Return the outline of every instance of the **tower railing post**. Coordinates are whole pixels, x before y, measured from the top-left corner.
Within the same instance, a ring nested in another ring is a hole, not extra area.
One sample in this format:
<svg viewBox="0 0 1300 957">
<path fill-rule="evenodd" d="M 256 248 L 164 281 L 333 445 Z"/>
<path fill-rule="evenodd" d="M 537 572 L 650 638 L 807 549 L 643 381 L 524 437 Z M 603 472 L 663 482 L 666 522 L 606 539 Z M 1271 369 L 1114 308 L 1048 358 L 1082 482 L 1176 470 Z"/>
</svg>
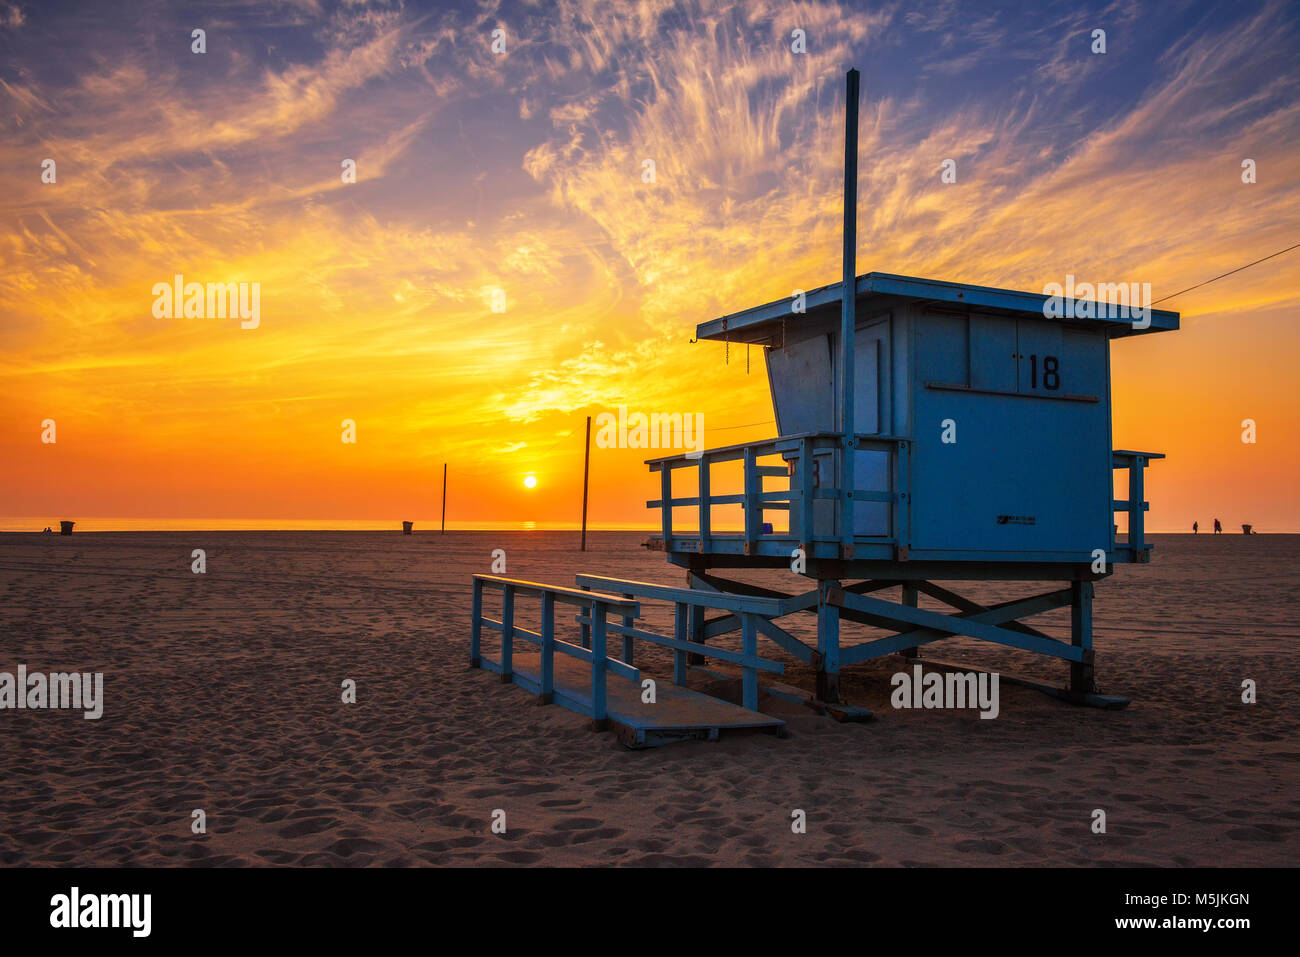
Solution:
<svg viewBox="0 0 1300 957">
<path fill-rule="evenodd" d="M 815 447 L 811 438 L 803 438 L 800 447 L 800 541 L 805 550 L 810 549 L 815 537 L 815 497 L 815 487 L 814 483 L 815 471 Z"/>
<path fill-rule="evenodd" d="M 671 460 L 664 460 L 661 466 L 661 532 L 665 549 L 670 549 L 673 529 L 672 482 L 672 475 Z"/>
<path fill-rule="evenodd" d="M 1134 561 L 1140 561 L 1144 554 L 1145 510 L 1144 476 L 1146 460 L 1143 456 L 1135 455 L 1130 459 L 1129 470 L 1129 494 L 1128 545 Z"/>
<path fill-rule="evenodd" d="M 757 539 L 761 525 L 762 479 L 757 470 L 757 456 L 753 446 L 744 448 L 743 469 L 744 495 L 743 510 L 745 554 L 750 554 Z"/>
<path fill-rule="evenodd" d="M 707 453 L 698 460 L 699 498 L 700 502 L 698 511 L 701 552 L 708 554 L 710 550 L 711 527 L 710 482 L 710 460 Z"/>
</svg>

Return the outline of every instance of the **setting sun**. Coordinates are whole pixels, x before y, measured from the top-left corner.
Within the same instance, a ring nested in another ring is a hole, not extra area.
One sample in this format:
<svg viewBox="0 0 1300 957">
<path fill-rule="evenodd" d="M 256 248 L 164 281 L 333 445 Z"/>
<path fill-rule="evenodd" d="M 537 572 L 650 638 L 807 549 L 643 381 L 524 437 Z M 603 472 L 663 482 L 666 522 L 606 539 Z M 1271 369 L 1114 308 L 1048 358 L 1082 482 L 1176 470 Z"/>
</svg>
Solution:
<svg viewBox="0 0 1300 957">
<path fill-rule="evenodd" d="M 531 474 L 524 477 L 523 483 L 525 487 L 530 489 L 535 488 L 537 484 L 537 477 Z"/>
</svg>

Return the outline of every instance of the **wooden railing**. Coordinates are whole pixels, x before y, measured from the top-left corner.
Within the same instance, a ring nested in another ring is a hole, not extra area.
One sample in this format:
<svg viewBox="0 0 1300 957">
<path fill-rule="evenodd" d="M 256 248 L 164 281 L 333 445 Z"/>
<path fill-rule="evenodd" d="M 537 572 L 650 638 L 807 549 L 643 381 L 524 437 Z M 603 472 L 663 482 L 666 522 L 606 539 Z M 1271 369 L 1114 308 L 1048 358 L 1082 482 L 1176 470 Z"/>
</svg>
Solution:
<svg viewBox="0 0 1300 957">
<path fill-rule="evenodd" d="M 1131 562 L 1145 562 L 1150 560 L 1150 546 L 1145 543 L 1145 514 L 1150 504 L 1145 500 L 1144 474 L 1147 463 L 1151 460 L 1165 458 L 1164 454 L 1158 453 L 1123 450 L 1112 451 L 1112 470 L 1128 469 L 1128 499 L 1112 499 L 1113 512 L 1126 512 L 1128 516 L 1128 526 L 1127 541 L 1124 546 Z M 1119 545 L 1113 542 L 1113 551 L 1119 550 Z"/>
<path fill-rule="evenodd" d="M 806 542 L 837 541 L 851 547 L 854 541 L 853 504 L 878 501 L 889 504 L 889 527 L 884 537 L 872 536 L 875 541 L 907 542 L 908 538 L 908 510 L 905 505 L 908 486 L 908 438 L 876 435 L 857 435 L 855 450 L 888 453 L 888 489 L 854 489 L 843 493 L 836 485 L 831 453 L 843 448 L 843 437 L 838 433 L 821 432 L 799 434 L 647 461 L 650 470 L 661 474 L 661 497 L 647 502 L 647 507 L 661 510 L 661 531 L 666 546 L 674 534 L 674 508 L 698 508 L 698 532 L 683 533 L 700 539 L 700 551 L 709 552 L 711 538 L 725 533 L 714 533 L 712 509 L 716 506 L 741 504 L 743 516 L 743 535 L 748 555 L 752 544 L 768 537 Z M 743 461 L 743 492 L 719 495 L 711 493 L 711 466 L 730 461 Z M 814 504 L 824 499 L 836 502 L 836 534 L 817 534 Z M 673 472 L 696 468 L 698 495 L 679 497 L 672 496 Z M 794 531 L 774 532 L 764 518 L 767 511 L 785 511 L 799 520 L 789 524 Z M 764 478 L 788 477 L 788 487 L 781 489 L 764 489 Z M 759 459 L 780 455 L 788 464 L 780 466 L 760 465 Z"/>
<path fill-rule="evenodd" d="M 505 682 L 517 682 L 513 666 L 513 644 L 516 637 L 540 647 L 540 675 L 537 691 L 541 702 L 550 704 L 554 695 L 554 655 L 556 651 L 592 665 L 590 717 L 599 724 L 607 719 L 607 673 L 611 671 L 635 681 L 640 681 L 639 671 L 630 664 L 606 656 L 608 615 L 617 614 L 627 623 L 640 615 L 639 603 L 615 595 L 478 574 L 473 579 L 470 666 L 498 672 Z M 555 606 L 557 602 L 581 606 L 589 620 L 590 649 L 555 637 Z M 540 631 L 529 630 L 515 623 L 515 600 L 517 596 L 537 597 L 541 603 Z M 481 632 L 484 625 L 501 633 L 500 661 L 483 658 L 481 651 Z M 500 589 L 502 596 L 501 619 L 483 616 L 483 593 L 485 588 Z"/>
<path fill-rule="evenodd" d="M 749 710 L 758 710 L 758 671 L 784 674 L 784 667 L 780 662 L 760 657 L 757 648 L 758 632 L 766 624 L 770 628 L 770 620 L 787 612 L 776 599 L 728 594 L 583 574 L 575 577 L 579 588 L 599 588 L 608 593 L 616 592 L 628 598 L 660 600 L 674 603 L 674 633 L 672 637 L 633 627 L 630 623 L 607 625 L 608 632 L 623 636 L 625 661 L 631 663 L 631 640 L 636 639 L 671 649 L 674 654 L 673 683 L 686 687 L 688 655 L 716 658 L 740 666 L 742 674 L 742 705 Z M 690 640 L 692 613 L 702 614 L 706 608 L 728 611 L 734 620 L 730 630 L 738 628 L 741 634 L 741 648 L 739 652 Z M 592 625 L 594 646 L 594 620 L 588 621 L 581 615 L 578 620 L 583 626 Z"/>
</svg>

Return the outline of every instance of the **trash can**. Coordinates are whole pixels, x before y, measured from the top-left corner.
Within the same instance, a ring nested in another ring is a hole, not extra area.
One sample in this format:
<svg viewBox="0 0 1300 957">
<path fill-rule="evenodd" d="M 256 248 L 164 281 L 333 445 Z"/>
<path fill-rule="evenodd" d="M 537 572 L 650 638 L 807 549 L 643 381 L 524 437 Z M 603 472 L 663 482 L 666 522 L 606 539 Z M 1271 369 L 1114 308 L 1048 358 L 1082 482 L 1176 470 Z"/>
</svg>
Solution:
<svg viewBox="0 0 1300 957">
<path fill-rule="evenodd" d="M 60 524 L 61 528 L 60 533 L 62 535 L 71 535 L 73 531 L 74 521 L 61 521 Z"/>
<path fill-rule="evenodd" d="M 404 535 L 411 535 L 413 527 L 413 521 L 402 521 L 402 530 Z"/>
</svg>

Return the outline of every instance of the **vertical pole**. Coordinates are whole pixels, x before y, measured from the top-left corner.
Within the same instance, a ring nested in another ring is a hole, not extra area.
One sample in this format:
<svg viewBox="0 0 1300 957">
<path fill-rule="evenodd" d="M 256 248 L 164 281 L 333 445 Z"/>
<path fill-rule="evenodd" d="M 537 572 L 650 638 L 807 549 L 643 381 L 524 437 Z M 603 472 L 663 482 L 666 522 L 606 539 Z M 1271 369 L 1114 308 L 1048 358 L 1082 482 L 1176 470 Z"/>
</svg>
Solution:
<svg viewBox="0 0 1300 957">
<path fill-rule="evenodd" d="M 856 234 L 859 73 L 855 68 L 847 72 L 843 220 L 843 262 L 840 349 L 840 429 L 842 442 L 837 509 L 841 542 L 847 549 L 853 545 L 853 509 L 855 425 L 854 420 L 854 354 L 856 290 Z"/>
<path fill-rule="evenodd" d="M 1084 661 L 1076 663 L 1071 661 L 1069 692 L 1080 695 L 1095 692 L 1094 655 L 1092 648 L 1092 601 L 1094 593 L 1093 583 L 1089 581 L 1073 581 L 1071 585 L 1071 628 L 1072 644 L 1083 650 Z"/>
<path fill-rule="evenodd" d="M 661 464 L 661 532 L 665 550 L 671 550 L 671 539 L 673 531 L 672 507 L 672 469 L 670 460 L 664 460 Z"/>
<path fill-rule="evenodd" d="M 580 639 L 582 647 L 589 650 L 591 646 L 591 621 L 594 616 L 594 606 L 590 609 L 582 609 L 580 605 L 579 619 L 580 617 Z M 591 591 L 589 586 L 584 585 L 580 587 L 584 591 Z"/>
<path fill-rule="evenodd" d="M 710 481 L 710 459 L 706 455 L 701 457 L 697 464 L 699 483 L 699 498 L 700 502 L 698 510 L 700 541 L 700 550 L 703 555 L 711 551 L 711 508 L 709 500 L 711 496 Z"/>
<path fill-rule="evenodd" d="M 441 534 L 445 534 L 446 495 L 447 487 L 447 463 L 444 463 L 443 489 L 442 496 L 442 507 L 441 530 Z"/>
<path fill-rule="evenodd" d="M 800 457 L 798 463 L 800 488 L 799 525 L 799 537 L 800 545 L 805 551 L 805 559 L 812 550 L 816 532 L 814 526 L 815 521 L 814 446 L 811 439 L 805 437 L 801 442 Z"/>
<path fill-rule="evenodd" d="M 502 624 L 501 678 L 502 683 L 511 683 L 513 669 L 512 660 L 514 622 L 514 590 L 512 585 L 506 583 L 503 587 Z"/>
<path fill-rule="evenodd" d="M 1145 548 L 1144 475 L 1146 460 L 1144 456 L 1135 456 L 1130 459 L 1129 476 L 1129 516 L 1128 545 L 1133 561 L 1142 562 L 1146 556 Z"/>
<path fill-rule="evenodd" d="M 625 664 L 632 665 L 634 661 L 634 640 L 631 635 L 625 634 L 622 637 L 622 659 Z M 626 628 L 630 628 L 634 626 L 635 620 L 629 613 L 622 616 L 622 625 Z M 628 592 L 621 595 L 626 599 L 632 599 L 636 596 Z"/>
<path fill-rule="evenodd" d="M 603 731 L 608 729 L 606 684 L 607 666 L 606 618 L 608 609 L 604 603 L 598 600 L 592 600 L 592 667 L 592 730 Z"/>
<path fill-rule="evenodd" d="M 690 614 L 698 606 L 689 606 L 677 601 L 675 605 L 674 637 L 679 641 L 688 640 L 689 620 Z M 679 649 L 674 649 L 673 682 L 679 686 L 687 686 L 687 675 L 688 653 Z"/>
<path fill-rule="evenodd" d="M 757 671 L 752 662 L 757 658 L 757 637 L 755 617 L 752 613 L 741 612 L 742 652 L 745 663 L 742 667 L 742 706 L 752 711 L 758 711 L 758 694 Z"/>
<path fill-rule="evenodd" d="M 839 635 L 839 609 L 826 601 L 829 587 L 839 587 L 839 581 L 824 580 L 819 582 L 818 627 L 818 658 L 816 680 L 817 699 L 827 703 L 839 703 L 839 682 L 840 660 Z"/>
<path fill-rule="evenodd" d="M 744 498 L 743 507 L 744 539 L 744 554 L 749 555 L 755 551 L 754 545 L 759 537 L 763 512 L 761 507 L 762 493 L 762 480 L 758 473 L 756 450 L 752 445 L 744 448 L 743 471 Z"/>
<path fill-rule="evenodd" d="M 481 643 L 482 593 L 483 589 L 481 581 L 476 576 L 473 583 L 472 597 L 470 665 L 475 668 L 479 667 L 481 655 L 480 647 Z"/>
<path fill-rule="evenodd" d="M 584 464 L 582 514 L 581 551 L 585 551 L 586 542 L 588 499 L 588 489 L 590 446 L 591 416 L 586 416 L 586 432 Z"/>
<path fill-rule="evenodd" d="M 554 628 L 555 624 L 554 607 L 554 594 L 548 591 L 543 593 L 541 608 L 541 640 L 539 704 L 549 704 L 553 703 L 554 683 Z"/>
<path fill-rule="evenodd" d="M 919 590 L 916 582 L 904 582 L 901 587 L 901 605 L 916 608 L 919 604 Z M 900 653 L 904 659 L 920 658 L 920 647 L 913 647 L 907 649 L 903 649 Z"/>
<path fill-rule="evenodd" d="M 705 644 L 706 640 L 705 630 L 706 610 L 704 606 L 691 604 L 686 611 L 688 640 L 693 643 Z M 705 655 L 692 652 L 687 652 L 685 660 L 687 666 L 703 666 L 706 662 Z M 688 588 L 693 589 L 704 587 L 702 582 L 698 581 L 693 571 L 688 570 L 686 576 Z"/>
</svg>

